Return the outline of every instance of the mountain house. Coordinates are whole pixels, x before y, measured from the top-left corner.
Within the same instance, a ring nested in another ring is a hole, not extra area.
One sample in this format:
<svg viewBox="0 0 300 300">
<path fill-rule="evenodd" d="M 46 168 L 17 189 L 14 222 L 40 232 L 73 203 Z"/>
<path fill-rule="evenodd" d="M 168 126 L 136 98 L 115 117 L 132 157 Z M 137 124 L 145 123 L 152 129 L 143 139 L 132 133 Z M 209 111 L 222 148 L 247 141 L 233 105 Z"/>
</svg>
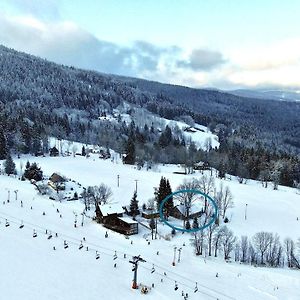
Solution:
<svg viewBox="0 0 300 300">
<path fill-rule="evenodd" d="M 60 175 L 56 173 L 53 173 L 49 179 L 48 184 L 51 187 L 55 190 L 57 191 L 60 190 L 65 190 L 65 184 L 66 180 Z"/>
<path fill-rule="evenodd" d="M 122 234 L 129 235 L 137 234 L 138 232 L 138 222 L 135 221 L 129 217 L 125 216 L 126 217 L 123 216 L 124 210 L 122 206 L 118 204 L 102 204 L 104 205 L 99 205 L 96 210 L 96 218 L 99 222 L 103 224 L 103 226 L 114 231 L 118 232 Z"/>
<path fill-rule="evenodd" d="M 189 212 L 189 216 L 187 219 L 187 209 L 185 205 L 183 204 L 179 204 L 175 206 L 174 207 L 170 213 L 171 216 L 177 219 L 185 220 L 189 219 L 190 220 L 196 217 L 198 218 L 199 217 L 204 213 L 204 206 L 199 204 L 193 204 L 190 209 Z"/>
<path fill-rule="evenodd" d="M 52 147 L 51 149 L 50 147 L 50 155 L 51 157 L 55 157 L 59 156 L 59 151 L 56 147 Z"/>
</svg>

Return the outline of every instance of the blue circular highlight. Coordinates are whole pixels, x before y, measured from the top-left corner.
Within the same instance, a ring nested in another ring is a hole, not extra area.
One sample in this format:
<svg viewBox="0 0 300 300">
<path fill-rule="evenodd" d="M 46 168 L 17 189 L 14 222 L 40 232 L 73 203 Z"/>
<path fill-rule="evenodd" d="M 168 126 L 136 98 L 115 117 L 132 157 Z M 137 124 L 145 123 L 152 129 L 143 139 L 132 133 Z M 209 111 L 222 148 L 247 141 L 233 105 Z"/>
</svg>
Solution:
<svg viewBox="0 0 300 300">
<path fill-rule="evenodd" d="M 160 205 L 159 211 L 161 222 L 162 220 L 165 224 L 173 229 L 184 232 L 196 232 L 204 229 L 210 226 L 216 221 L 218 214 L 218 208 L 216 203 L 214 199 L 208 195 L 198 190 L 194 189 L 185 189 L 183 190 L 179 190 L 172 193 L 171 194 L 164 198 Z M 213 215 L 211 216 L 211 220 L 206 224 L 205 225 L 198 228 L 185 229 L 183 228 L 177 227 L 169 223 L 165 218 L 163 214 L 163 208 L 165 204 L 169 199 L 175 195 L 176 195 L 182 193 L 190 193 L 199 194 L 205 197 L 212 204 L 214 211 Z"/>
</svg>

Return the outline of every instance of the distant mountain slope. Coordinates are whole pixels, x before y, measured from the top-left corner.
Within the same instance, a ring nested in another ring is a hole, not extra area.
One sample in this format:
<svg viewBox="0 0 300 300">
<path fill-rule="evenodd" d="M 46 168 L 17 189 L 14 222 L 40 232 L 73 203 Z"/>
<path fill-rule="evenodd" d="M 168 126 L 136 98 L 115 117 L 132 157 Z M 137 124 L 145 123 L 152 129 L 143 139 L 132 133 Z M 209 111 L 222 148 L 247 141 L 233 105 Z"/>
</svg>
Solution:
<svg viewBox="0 0 300 300">
<path fill-rule="evenodd" d="M 89 120 L 96 119 L 103 110 L 110 111 L 125 101 L 146 108 L 152 112 L 169 119 L 184 115 L 191 115 L 197 123 L 204 125 L 222 123 L 231 128 L 235 129 L 241 126 L 246 127 L 244 139 L 250 136 L 263 140 L 268 144 L 275 143 L 287 149 L 300 150 L 300 103 L 284 102 L 246 98 L 219 91 L 196 89 L 159 83 L 138 79 L 98 73 L 59 65 L 36 57 L 0 46 L 0 107 L 3 114 L 15 118 L 25 117 L 35 123 L 40 122 L 47 125 L 47 115 L 51 114 L 51 118 L 62 115 L 67 112 L 69 116 L 83 115 Z M 48 119 L 48 125 L 53 124 Z M 67 129 L 73 131 L 72 127 Z"/>
<path fill-rule="evenodd" d="M 257 90 L 237 89 L 239 90 L 234 90 L 230 91 L 230 93 L 238 96 L 249 97 L 260 99 L 270 99 L 284 101 L 294 101 L 299 102 L 300 100 L 300 92 L 298 91 L 282 90 Z"/>
</svg>

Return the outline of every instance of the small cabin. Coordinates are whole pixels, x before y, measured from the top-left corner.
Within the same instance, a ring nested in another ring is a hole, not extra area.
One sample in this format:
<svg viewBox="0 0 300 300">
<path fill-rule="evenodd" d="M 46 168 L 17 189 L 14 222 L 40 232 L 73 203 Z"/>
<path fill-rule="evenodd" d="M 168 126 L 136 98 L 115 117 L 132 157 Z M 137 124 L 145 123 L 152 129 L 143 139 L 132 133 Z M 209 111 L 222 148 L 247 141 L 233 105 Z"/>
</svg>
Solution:
<svg viewBox="0 0 300 300">
<path fill-rule="evenodd" d="M 128 217 L 118 217 L 119 223 L 119 224 L 122 228 L 122 231 L 119 233 L 122 233 L 126 235 L 130 235 L 137 234 L 138 232 L 138 222 Z"/>
<path fill-rule="evenodd" d="M 208 162 L 198 161 L 200 162 L 195 163 L 193 167 L 194 169 L 195 170 L 208 170 L 210 169 L 209 164 Z"/>
<path fill-rule="evenodd" d="M 146 209 L 142 211 L 142 217 L 146 219 L 159 218 L 159 216 L 160 216 L 158 211 L 154 210 Z"/>
<path fill-rule="evenodd" d="M 51 187 L 55 190 L 57 191 L 60 190 L 65 190 L 66 186 L 65 185 L 66 180 L 60 175 L 56 173 L 53 173 L 49 179 L 48 184 Z"/>
<path fill-rule="evenodd" d="M 118 204 L 102 204 L 104 205 L 99 205 L 96 211 L 97 220 L 101 223 L 107 228 L 120 233 L 123 234 L 128 235 L 137 234 L 138 232 L 138 222 L 134 221 L 132 218 L 128 217 L 127 216 L 123 217 L 124 210 L 122 206 Z"/>
<path fill-rule="evenodd" d="M 55 146 L 51 148 L 50 149 L 50 155 L 51 157 L 55 157 L 59 156 L 59 152 L 57 148 Z"/>
<path fill-rule="evenodd" d="M 97 219 L 99 222 L 104 224 L 108 222 L 109 223 L 114 223 L 112 222 L 118 218 L 116 217 L 122 217 L 124 212 L 123 207 L 120 205 L 115 203 L 113 204 L 107 204 L 99 205 L 96 210 L 96 215 Z"/>
<path fill-rule="evenodd" d="M 177 205 L 171 210 L 170 215 L 176 219 L 185 220 L 187 219 L 187 209 L 185 205 L 184 204 L 181 204 Z M 196 217 L 198 218 L 199 217 L 204 213 L 204 206 L 200 205 L 195 205 L 194 203 L 190 209 L 189 214 L 189 218 L 190 220 Z"/>
</svg>

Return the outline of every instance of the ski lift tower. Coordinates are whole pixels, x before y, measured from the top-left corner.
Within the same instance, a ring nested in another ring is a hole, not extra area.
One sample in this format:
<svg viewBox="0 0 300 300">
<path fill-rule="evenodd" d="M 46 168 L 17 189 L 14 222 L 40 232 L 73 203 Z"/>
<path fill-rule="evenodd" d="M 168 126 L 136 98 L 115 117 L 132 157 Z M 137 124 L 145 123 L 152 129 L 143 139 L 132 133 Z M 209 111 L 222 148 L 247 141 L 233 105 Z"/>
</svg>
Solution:
<svg viewBox="0 0 300 300">
<path fill-rule="evenodd" d="M 137 277 L 138 263 L 141 262 L 146 262 L 142 257 L 141 259 L 140 255 L 138 256 L 134 256 L 132 260 L 128 262 L 131 262 L 129 263 L 133 264 L 133 267 L 132 271 L 134 272 L 134 276 L 132 286 L 133 289 L 138 289 L 137 281 Z"/>
</svg>

